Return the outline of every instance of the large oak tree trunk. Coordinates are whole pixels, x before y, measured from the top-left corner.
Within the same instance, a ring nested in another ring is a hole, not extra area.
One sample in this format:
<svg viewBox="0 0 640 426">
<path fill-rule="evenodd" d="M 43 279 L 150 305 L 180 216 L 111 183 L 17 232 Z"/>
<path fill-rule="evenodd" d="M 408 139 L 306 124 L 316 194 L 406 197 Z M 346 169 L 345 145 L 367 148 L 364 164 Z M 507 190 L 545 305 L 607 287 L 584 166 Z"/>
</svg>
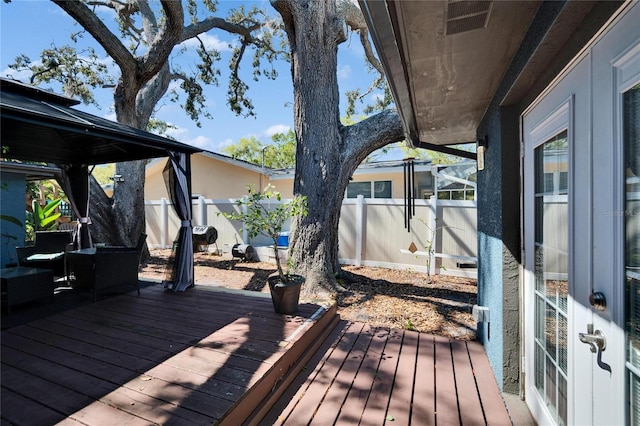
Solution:
<svg viewBox="0 0 640 426">
<path fill-rule="evenodd" d="M 339 97 L 337 75 L 337 46 L 345 40 L 344 23 L 337 13 L 335 0 L 275 0 L 271 3 L 282 16 L 290 45 L 292 74 L 294 93 L 294 126 L 296 131 L 297 143 L 294 194 L 308 197 L 309 215 L 294 220 L 290 252 L 297 272 L 307 277 L 303 292 L 307 295 L 324 295 L 340 290 L 335 277 L 341 271 L 338 259 L 338 227 L 341 205 L 349 178 L 363 159 L 374 150 L 403 138 L 402 128 L 397 113 L 387 111 L 355 125 L 347 127 L 341 125 L 339 115 Z"/>
<path fill-rule="evenodd" d="M 139 234 L 145 232 L 146 224 L 145 218 L 144 195 L 145 172 L 147 160 L 116 163 L 116 175 L 122 176 L 123 181 L 114 183 L 113 199 L 109 200 L 97 183 L 92 184 L 91 190 L 92 202 L 90 212 L 93 224 L 94 239 L 112 245 L 136 246 Z M 124 74 L 120 79 L 116 88 L 114 97 L 116 114 L 118 122 L 140 129 L 145 129 L 153 112 L 153 108 L 166 91 L 170 82 L 170 70 L 166 63 L 156 76 L 148 81 L 142 80 L 138 74 Z M 148 258 L 148 251 L 144 250 L 143 261 Z"/>
</svg>

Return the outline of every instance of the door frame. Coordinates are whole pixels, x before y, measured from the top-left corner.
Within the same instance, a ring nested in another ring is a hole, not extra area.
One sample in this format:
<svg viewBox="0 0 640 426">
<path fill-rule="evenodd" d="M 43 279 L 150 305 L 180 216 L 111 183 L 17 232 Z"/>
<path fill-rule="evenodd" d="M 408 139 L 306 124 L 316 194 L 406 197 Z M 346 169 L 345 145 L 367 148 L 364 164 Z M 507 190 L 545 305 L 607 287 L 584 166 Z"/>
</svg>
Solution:
<svg viewBox="0 0 640 426">
<path fill-rule="evenodd" d="M 525 138 L 526 128 L 525 117 L 536 108 L 531 108 L 521 116 L 521 126 L 523 138 L 523 164 L 524 168 L 523 209 L 524 222 L 523 261 L 523 298 L 525 349 L 523 366 L 525 373 L 525 399 L 533 416 L 539 424 L 553 424 L 556 422 L 544 408 L 545 404 L 536 389 L 535 376 L 535 313 L 535 250 L 531 248 L 535 243 L 535 214 L 527 214 L 535 211 L 534 199 L 535 193 L 535 150 L 551 138 L 563 131 L 567 130 L 568 151 L 567 155 L 568 171 L 568 192 L 567 196 L 568 212 L 567 244 L 571 247 L 574 236 L 574 172 L 575 106 L 575 96 L 548 96 L 535 106 L 545 107 L 545 103 L 550 104 L 550 112 L 536 120 Z M 567 313 L 568 322 L 567 337 L 567 357 L 570 361 L 574 353 L 574 346 L 570 337 L 573 332 L 573 317 L 576 307 L 571 296 L 574 291 L 573 285 L 575 274 L 573 267 L 573 252 L 569 249 L 567 271 L 568 288 Z M 567 369 L 567 390 L 575 379 L 573 370 L 568 362 Z M 567 398 L 567 423 L 572 424 L 572 401 Z"/>
</svg>

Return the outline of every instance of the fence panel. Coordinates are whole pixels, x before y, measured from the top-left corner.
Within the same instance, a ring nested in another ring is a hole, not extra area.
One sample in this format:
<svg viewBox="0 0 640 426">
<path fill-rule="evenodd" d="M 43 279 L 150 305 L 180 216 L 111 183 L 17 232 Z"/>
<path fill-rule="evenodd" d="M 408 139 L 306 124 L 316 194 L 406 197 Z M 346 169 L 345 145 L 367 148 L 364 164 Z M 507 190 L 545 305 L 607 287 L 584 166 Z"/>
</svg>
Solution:
<svg viewBox="0 0 640 426">
<path fill-rule="evenodd" d="M 474 276 L 474 272 L 465 274 L 459 267 L 460 259 L 452 259 L 447 256 L 477 257 L 477 233 L 476 204 L 472 201 L 437 201 L 437 220 L 434 228 L 430 217 L 434 200 L 415 200 L 415 212 L 409 232 L 404 226 L 404 201 L 396 199 L 345 199 L 342 206 L 338 234 L 339 241 L 338 254 L 341 263 L 392 268 L 409 268 L 419 271 L 427 272 L 427 258 L 401 252 L 414 243 L 418 251 L 426 251 L 433 239 L 435 253 L 446 254 L 436 259 L 436 271 L 442 267 L 441 273 L 461 274 Z M 208 199 L 200 198 L 193 203 L 194 225 L 213 225 L 218 233 L 217 246 L 224 252 L 229 252 L 235 243 L 248 243 L 255 246 L 270 245 L 271 241 L 262 235 L 250 240 L 242 230 L 242 223 L 229 220 L 217 213 L 237 211 L 234 199 Z M 148 239 L 151 248 L 170 247 L 177 233 L 180 222 L 168 200 L 145 201 Z M 284 229 L 288 230 L 291 223 L 286 223 Z"/>
<path fill-rule="evenodd" d="M 458 256 L 477 257 L 477 225 L 476 202 L 472 201 L 446 201 L 438 200 L 438 219 L 437 223 L 438 233 L 438 252 Z M 460 269 L 461 264 L 469 265 L 476 262 L 458 259 L 442 258 L 438 267 L 453 270 Z"/>
</svg>

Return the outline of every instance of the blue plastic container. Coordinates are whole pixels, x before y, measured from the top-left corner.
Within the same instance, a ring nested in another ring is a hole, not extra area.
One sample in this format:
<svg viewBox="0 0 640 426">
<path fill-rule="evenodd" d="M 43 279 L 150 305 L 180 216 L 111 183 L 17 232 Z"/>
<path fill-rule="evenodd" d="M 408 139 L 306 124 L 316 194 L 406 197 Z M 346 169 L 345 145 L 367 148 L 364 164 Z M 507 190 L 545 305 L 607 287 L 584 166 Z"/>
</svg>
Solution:
<svg viewBox="0 0 640 426">
<path fill-rule="evenodd" d="M 281 247 L 288 247 L 289 243 L 289 232 L 282 232 L 278 238 L 277 239 L 277 245 Z"/>
</svg>

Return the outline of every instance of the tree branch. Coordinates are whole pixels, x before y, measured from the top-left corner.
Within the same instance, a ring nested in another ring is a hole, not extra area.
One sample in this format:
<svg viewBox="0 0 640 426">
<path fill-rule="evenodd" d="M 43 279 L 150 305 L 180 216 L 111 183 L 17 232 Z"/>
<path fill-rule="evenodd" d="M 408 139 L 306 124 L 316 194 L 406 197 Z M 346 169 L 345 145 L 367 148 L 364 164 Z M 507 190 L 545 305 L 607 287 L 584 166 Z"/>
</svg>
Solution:
<svg viewBox="0 0 640 426">
<path fill-rule="evenodd" d="M 153 77 L 162 67 L 167 60 L 172 50 L 179 42 L 184 23 L 184 15 L 182 7 L 182 3 L 172 0 L 161 0 L 166 19 L 164 27 L 161 32 L 157 34 L 153 40 L 148 40 L 149 46 L 149 50 L 145 56 L 141 59 L 139 72 L 141 77 L 144 82 Z"/>
<path fill-rule="evenodd" d="M 83 3 L 78 1 L 56 0 L 51 0 L 56 4 L 74 19 L 94 37 L 97 41 L 121 68 L 122 74 L 131 73 L 135 72 L 135 66 L 136 62 L 134 57 L 120 41 L 92 11 Z"/>
<path fill-rule="evenodd" d="M 211 17 L 190 25 L 184 28 L 180 37 L 179 43 L 187 40 L 215 28 L 221 29 L 233 34 L 237 34 L 242 36 L 254 43 L 255 41 L 252 35 L 252 32 L 260 28 L 263 24 L 257 23 L 249 26 L 245 26 L 229 22 L 224 19 L 216 17 Z"/>
<path fill-rule="evenodd" d="M 149 38 L 149 42 L 157 37 L 158 29 L 157 21 L 154 14 L 146 0 L 138 0 L 139 9 L 142 17 L 144 35 L 145 33 Z"/>
<path fill-rule="evenodd" d="M 354 156 L 357 160 L 355 164 L 359 164 L 371 153 L 378 149 L 395 142 L 402 141 L 405 137 L 404 130 L 400 118 L 395 109 L 391 109 L 383 111 L 353 125 L 342 127 L 343 140 L 347 141 L 348 145 L 345 153 L 347 158 Z"/>
</svg>

